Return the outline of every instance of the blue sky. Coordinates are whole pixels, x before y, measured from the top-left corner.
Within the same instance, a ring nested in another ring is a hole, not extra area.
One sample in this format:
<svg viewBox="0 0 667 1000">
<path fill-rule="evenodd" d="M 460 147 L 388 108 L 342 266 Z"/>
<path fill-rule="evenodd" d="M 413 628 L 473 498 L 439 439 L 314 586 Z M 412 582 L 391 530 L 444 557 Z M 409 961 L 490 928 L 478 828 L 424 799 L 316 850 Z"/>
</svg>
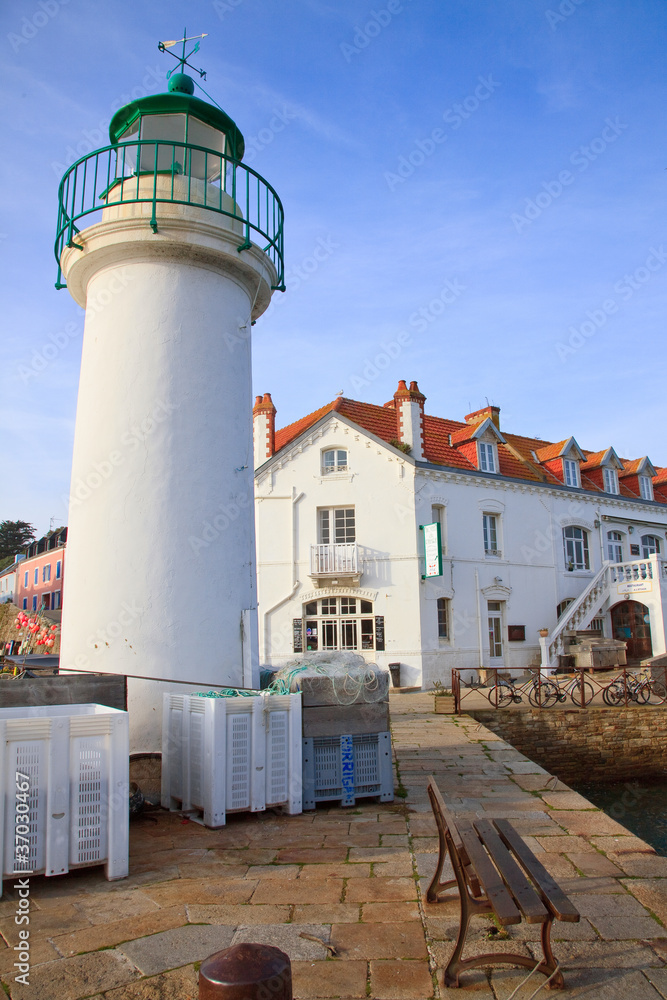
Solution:
<svg viewBox="0 0 667 1000">
<path fill-rule="evenodd" d="M 393 395 L 399 378 L 416 379 L 427 398 L 426 412 L 457 419 L 489 400 L 501 407 L 501 428 L 554 441 L 573 435 L 585 449 L 613 446 L 626 458 L 648 454 L 655 465 L 667 465 L 664 435 L 664 326 L 667 301 L 665 70 L 667 11 L 662 0 L 476 0 L 282 0 L 170 1 L 10 0 L 2 5 L 0 32 L 4 149 L 0 190 L 3 309 L 0 406 L 3 460 L 0 518 L 27 519 L 44 533 L 51 517 L 65 524 L 84 315 L 65 291 L 55 291 L 54 237 L 59 176 L 75 157 L 105 144 L 110 113 L 132 95 L 162 91 L 173 60 L 157 51 L 157 40 L 208 31 L 196 60 L 209 74 L 204 86 L 240 126 L 249 148 L 248 162 L 276 188 L 286 209 L 287 287 L 254 328 L 254 392 L 272 392 L 280 427 L 331 400 L 338 394 L 382 404 Z"/>
</svg>

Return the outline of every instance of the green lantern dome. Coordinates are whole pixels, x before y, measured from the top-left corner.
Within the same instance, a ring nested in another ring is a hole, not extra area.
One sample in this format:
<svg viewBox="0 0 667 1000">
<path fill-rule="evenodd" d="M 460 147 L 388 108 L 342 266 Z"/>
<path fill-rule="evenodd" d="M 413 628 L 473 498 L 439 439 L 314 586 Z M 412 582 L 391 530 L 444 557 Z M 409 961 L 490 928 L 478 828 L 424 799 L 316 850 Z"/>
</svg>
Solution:
<svg viewBox="0 0 667 1000">
<path fill-rule="evenodd" d="M 170 78 L 168 93 L 150 95 L 131 102 L 118 110 L 111 119 L 109 130 L 111 144 L 116 145 L 124 140 L 146 139 L 185 142 L 224 153 L 238 161 L 242 160 L 245 148 L 243 135 L 234 122 L 225 112 L 211 104 L 193 96 L 194 82 L 185 74 L 177 73 Z"/>
</svg>

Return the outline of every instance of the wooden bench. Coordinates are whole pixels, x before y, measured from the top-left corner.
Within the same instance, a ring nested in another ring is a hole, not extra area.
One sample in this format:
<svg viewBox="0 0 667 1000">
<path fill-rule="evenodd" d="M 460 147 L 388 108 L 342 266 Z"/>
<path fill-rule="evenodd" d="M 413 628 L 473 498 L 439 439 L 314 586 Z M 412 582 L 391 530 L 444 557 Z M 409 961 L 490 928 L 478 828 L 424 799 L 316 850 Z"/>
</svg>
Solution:
<svg viewBox="0 0 667 1000">
<path fill-rule="evenodd" d="M 522 922 L 541 924 L 541 939 L 543 958 L 536 971 L 546 974 L 551 988 L 564 988 L 564 980 L 552 951 L 550 938 L 553 919 L 576 923 L 581 919 L 577 910 L 509 822 L 503 819 L 466 821 L 456 820 L 446 805 L 433 776 L 428 779 L 428 792 L 438 829 L 439 855 L 436 870 L 427 892 L 428 902 L 440 902 L 447 889 L 457 886 L 460 903 L 460 926 L 455 948 L 444 973 L 445 986 L 458 988 L 460 972 L 486 965 L 504 963 L 534 969 L 537 963 L 524 955 L 501 952 L 481 954 L 467 959 L 461 959 L 471 918 L 475 915 L 493 913 L 502 927 Z M 456 878 L 442 883 L 441 877 L 448 853 Z"/>
</svg>

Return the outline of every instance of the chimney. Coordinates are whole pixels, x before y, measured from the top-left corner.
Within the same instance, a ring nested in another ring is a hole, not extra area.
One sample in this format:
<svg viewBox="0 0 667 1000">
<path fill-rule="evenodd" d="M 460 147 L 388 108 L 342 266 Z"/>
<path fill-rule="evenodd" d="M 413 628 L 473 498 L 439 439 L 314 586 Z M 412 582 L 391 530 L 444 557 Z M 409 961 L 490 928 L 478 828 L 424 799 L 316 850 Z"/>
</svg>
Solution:
<svg viewBox="0 0 667 1000">
<path fill-rule="evenodd" d="M 276 408 L 272 401 L 270 393 L 265 393 L 263 397 L 259 395 L 256 398 L 253 410 L 254 465 L 256 469 L 273 455 L 275 450 L 275 420 Z"/>
<path fill-rule="evenodd" d="M 405 380 L 399 380 L 398 388 L 394 395 L 394 406 L 396 411 L 397 429 L 397 437 L 400 443 L 410 445 L 410 454 L 417 461 L 425 461 L 424 446 L 424 404 L 426 397 L 420 392 L 416 381 L 412 381 L 408 389 Z"/>
<path fill-rule="evenodd" d="M 474 426 L 479 424 L 490 418 L 497 429 L 500 430 L 500 423 L 499 418 L 500 408 L 492 405 L 489 405 L 479 410 L 466 415 L 464 419 L 467 424 Z"/>
</svg>

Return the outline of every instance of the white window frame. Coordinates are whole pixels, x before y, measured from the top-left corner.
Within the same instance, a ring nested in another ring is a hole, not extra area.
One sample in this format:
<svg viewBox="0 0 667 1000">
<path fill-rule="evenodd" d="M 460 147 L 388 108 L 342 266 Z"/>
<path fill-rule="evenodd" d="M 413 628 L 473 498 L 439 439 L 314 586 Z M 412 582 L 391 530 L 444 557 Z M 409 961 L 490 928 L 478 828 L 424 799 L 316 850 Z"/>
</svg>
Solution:
<svg viewBox="0 0 667 1000">
<path fill-rule="evenodd" d="M 497 513 L 483 512 L 483 540 L 485 557 L 490 558 L 502 558 L 502 550 L 500 546 L 500 517 Z"/>
<path fill-rule="evenodd" d="M 441 555 L 445 556 L 447 547 L 446 542 L 446 509 L 444 505 L 438 504 L 433 504 L 431 507 L 431 521 L 440 525 Z"/>
<path fill-rule="evenodd" d="M 580 484 L 579 477 L 579 463 L 575 460 L 564 458 L 563 461 L 563 472 L 565 485 L 566 485 L 572 488 L 579 488 Z"/>
<path fill-rule="evenodd" d="M 563 535 L 565 566 L 566 570 L 570 570 L 570 563 L 572 563 L 572 570 L 585 571 L 590 570 L 590 559 L 588 541 L 588 532 L 579 526 L 575 525 L 567 525 L 563 530 Z M 573 534 L 568 535 L 567 532 L 580 532 L 580 537 Z"/>
<path fill-rule="evenodd" d="M 619 491 L 618 474 L 616 470 L 608 467 L 603 467 L 603 474 L 604 492 L 613 495 L 618 495 Z"/>
<path fill-rule="evenodd" d="M 496 474 L 498 467 L 496 448 L 494 443 L 479 441 L 477 445 L 478 457 L 478 467 L 480 471 Z"/>
<path fill-rule="evenodd" d="M 643 500 L 653 501 L 654 499 L 652 481 L 650 476 L 644 475 L 638 475 L 640 495 Z"/>
<path fill-rule="evenodd" d="M 317 599 L 317 609 L 315 614 L 307 614 L 307 606 L 316 602 L 307 602 L 302 605 L 304 651 L 308 651 L 308 629 L 314 626 L 317 634 L 309 638 L 316 639 L 317 652 L 336 650 L 370 653 L 376 649 L 376 632 L 375 609 L 372 602 L 353 594 L 349 595 L 336 595 L 329 598 Z M 363 635 L 372 636 L 372 645 L 364 644 Z M 325 636 L 334 637 L 334 644 L 325 645 Z M 371 611 L 361 609 L 362 602 L 371 604 Z M 321 608 L 324 601 L 333 606 L 325 611 Z M 349 612 L 350 601 L 355 601 L 354 610 Z M 352 638 L 352 643 L 346 644 L 346 635 Z"/>
<path fill-rule="evenodd" d="M 657 536 L 650 534 L 641 536 L 642 556 L 645 560 L 653 554 L 660 554 L 661 545 L 660 540 Z"/>
<path fill-rule="evenodd" d="M 318 544 L 352 544 L 356 542 L 356 509 L 354 505 L 342 505 L 337 507 L 325 508 L 318 508 L 317 522 Z M 336 525 L 336 515 L 338 511 L 352 512 L 352 521 L 351 530 L 348 522 L 349 518 L 345 517 L 342 524 Z M 351 533 L 352 537 L 341 537 L 341 535 L 349 536 Z"/>
<path fill-rule="evenodd" d="M 349 453 L 347 449 L 339 448 L 328 448 L 321 451 L 321 469 L 322 475 L 330 475 L 336 473 L 341 473 L 349 471 Z M 332 463 L 327 464 L 325 457 L 329 455 L 332 456 Z"/>
<path fill-rule="evenodd" d="M 607 532 L 607 551 L 609 560 L 614 563 L 620 563 L 624 561 L 623 556 L 623 543 L 624 539 L 622 533 L 616 530 Z"/>
<path fill-rule="evenodd" d="M 63 561 L 59 560 L 56 563 L 56 577 L 55 577 L 57 580 L 61 579 L 62 571 L 62 562 Z"/>
<path fill-rule="evenodd" d="M 488 654 L 493 666 L 503 660 L 504 653 L 503 632 L 503 602 L 497 601 L 488 601 L 487 606 L 488 640 Z"/>
<path fill-rule="evenodd" d="M 444 642 L 450 640 L 450 610 L 449 606 L 450 602 L 448 598 L 438 598 L 436 602 L 436 610 L 438 637 L 439 640 Z"/>
</svg>

